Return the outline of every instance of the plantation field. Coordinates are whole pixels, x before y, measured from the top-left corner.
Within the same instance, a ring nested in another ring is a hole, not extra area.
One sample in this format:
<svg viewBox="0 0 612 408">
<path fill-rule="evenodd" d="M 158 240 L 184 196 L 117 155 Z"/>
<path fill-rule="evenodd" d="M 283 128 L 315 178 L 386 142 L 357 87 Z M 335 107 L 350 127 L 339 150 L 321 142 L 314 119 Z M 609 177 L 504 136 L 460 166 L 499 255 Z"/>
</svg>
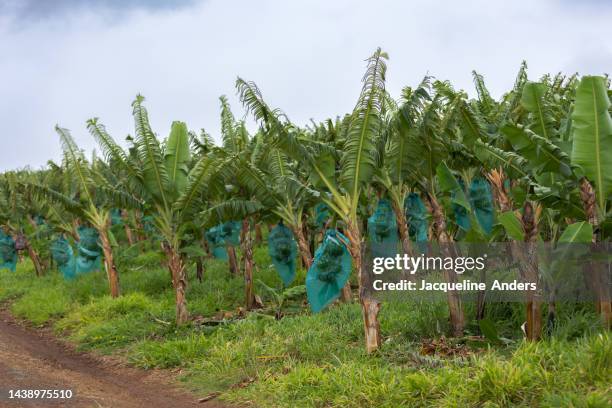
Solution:
<svg viewBox="0 0 612 408">
<path fill-rule="evenodd" d="M 558 325 L 541 342 L 525 342 L 520 327 L 525 318 L 521 304 L 491 304 L 488 312 L 505 343 L 493 344 L 476 337 L 476 323 L 468 324 L 465 337 L 450 340 L 444 337 L 449 327 L 447 304 L 385 304 L 380 313 L 382 348 L 370 355 L 363 348 L 363 329 L 359 304 L 336 304 L 320 314 L 312 314 L 304 306 L 303 294 L 287 302 L 282 307 L 283 318 L 278 319 L 273 293 L 256 281 L 257 290 L 266 308 L 243 314 L 243 278 L 231 276 L 225 262 L 210 259 L 206 261 L 203 283 L 196 281 L 194 267 L 189 270 L 188 300 L 193 322 L 177 327 L 174 322 L 174 293 L 162 255 L 153 251 L 141 254 L 133 250 L 118 251 L 123 295 L 115 300 L 109 296 L 104 272 L 95 272 L 67 282 L 56 272 L 32 280 L 33 268 L 29 261 L 19 264 L 17 272 L 0 271 L 0 301 L 8 305 L 14 315 L 36 325 L 50 325 L 58 336 L 67 338 L 82 350 L 119 356 L 136 367 L 180 370 L 180 380 L 200 397 L 220 391 L 219 400 L 238 405 L 265 407 L 322 407 L 477 406 L 608 407 L 612 402 L 612 340 L 591 305 L 558 306 Z M 256 278 L 272 289 L 281 287 L 281 282 L 271 264 L 266 246 L 257 246 L 254 253 Z M 296 282 L 303 282 L 305 271 L 299 270 Z"/>
<path fill-rule="evenodd" d="M 167 138 L 159 136 L 151 125 L 144 96 L 137 95 L 131 105 L 134 133 L 116 140 L 97 116 L 86 121 L 85 128 L 100 150 L 89 158 L 66 127 L 55 126 L 62 150 L 61 162 L 50 161 L 40 171 L 27 168 L 0 173 L 0 297 L 13 315 L 39 326 L 47 326 L 83 351 L 114 355 L 140 369 L 172 370 L 199 398 L 250 407 L 558 407 L 612 407 L 612 314 L 610 260 L 612 233 L 612 93 L 610 77 L 559 73 L 528 80 L 527 63 L 521 64 L 512 87 L 496 100 L 487 89 L 483 75 L 473 71 L 475 98 L 444 80 L 428 76 L 394 96 L 386 89 L 388 54 L 378 47 L 365 61 L 360 93 L 352 112 L 304 125 L 293 123 L 281 109 L 268 104 L 256 83 L 237 78 L 234 88 L 244 111 L 235 117 L 226 96 L 219 97 L 221 132 L 216 139 L 203 129 L 194 132 L 184 121 L 173 121 Z M 374 280 L 408 276 L 434 281 L 440 295 L 378 292 Z M 508 275 L 510 283 L 503 292 L 494 285 L 464 292 L 463 285 L 496 281 Z M 412 258 L 412 269 L 389 264 Z M 247 116 L 254 120 L 257 130 L 249 129 Z"/>
</svg>

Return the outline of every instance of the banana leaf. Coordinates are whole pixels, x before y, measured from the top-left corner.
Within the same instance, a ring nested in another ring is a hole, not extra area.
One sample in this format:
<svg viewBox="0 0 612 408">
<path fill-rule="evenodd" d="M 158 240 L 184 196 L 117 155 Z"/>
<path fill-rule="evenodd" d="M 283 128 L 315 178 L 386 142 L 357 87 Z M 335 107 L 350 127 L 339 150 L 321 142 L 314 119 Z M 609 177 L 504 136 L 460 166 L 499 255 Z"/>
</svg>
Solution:
<svg viewBox="0 0 612 408">
<path fill-rule="evenodd" d="M 606 79 L 602 77 L 590 76 L 584 76 L 577 87 L 575 105 L 572 115 L 573 143 L 571 157 L 572 164 L 580 166 L 588 180 L 592 182 L 596 191 L 597 201 L 601 211 L 604 211 L 606 202 L 612 193 L 612 118 L 609 110 L 610 106 L 610 100 L 607 93 Z"/>
</svg>

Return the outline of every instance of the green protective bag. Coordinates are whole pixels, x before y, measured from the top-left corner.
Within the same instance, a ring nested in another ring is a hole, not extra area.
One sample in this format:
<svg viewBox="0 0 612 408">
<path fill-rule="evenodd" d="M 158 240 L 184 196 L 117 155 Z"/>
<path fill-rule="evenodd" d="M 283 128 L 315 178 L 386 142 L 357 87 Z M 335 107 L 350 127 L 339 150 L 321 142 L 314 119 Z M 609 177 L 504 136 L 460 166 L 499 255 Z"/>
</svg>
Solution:
<svg viewBox="0 0 612 408">
<path fill-rule="evenodd" d="M 227 251 L 228 250 L 224 247 L 215 247 L 212 251 L 214 258 L 222 260 L 227 261 L 229 257 Z"/>
<path fill-rule="evenodd" d="M 240 221 L 229 221 L 211 228 L 204 234 L 210 246 L 214 257 L 223 260 L 228 260 L 227 246 L 236 246 L 240 245 L 240 233 L 242 225 Z"/>
<path fill-rule="evenodd" d="M 78 228 L 77 232 L 79 236 L 79 241 L 77 245 L 76 274 L 82 274 L 87 273 L 101 269 L 102 252 L 99 243 L 99 237 L 98 233 L 95 229 L 82 226 Z"/>
<path fill-rule="evenodd" d="M 336 230 L 327 230 L 321 246 L 316 250 L 313 263 L 307 274 L 306 281 L 306 286 L 308 299 L 311 309 L 314 313 L 318 313 L 339 297 L 342 289 L 348 280 L 351 272 L 352 262 L 351 256 L 346 246 L 349 242 L 347 238 Z"/>
<path fill-rule="evenodd" d="M 219 231 L 221 240 L 223 241 L 224 245 L 236 246 L 240 246 L 240 232 L 243 224 L 239 221 L 230 221 L 224 223 L 219 226 Z"/>
<path fill-rule="evenodd" d="M 418 194 L 414 193 L 410 193 L 406 198 L 404 202 L 404 209 L 409 229 L 409 234 L 412 241 L 419 242 L 428 242 L 428 231 L 427 210 L 422 200 Z"/>
<path fill-rule="evenodd" d="M 0 270 L 5 269 L 14 272 L 16 271 L 16 266 L 18 258 L 16 249 L 15 242 L 12 237 L 6 234 L 0 228 Z"/>
<path fill-rule="evenodd" d="M 296 275 L 296 268 L 297 244 L 294 238 L 293 232 L 282 223 L 271 229 L 268 239 L 269 254 L 273 264 L 285 286 L 289 286 L 294 280 Z"/>
<path fill-rule="evenodd" d="M 65 280 L 73 280 L 76 276 L 76 259 L 71 245 L 63 236 L 52 242 L 50 249 L 52 256 Z"/>
<path fill-rule="evenodd" d="M 368 218 L 368 233 L 371 241 L 379 243 L 397 243 L 398 241 L 397 221 L 391 205 L 390 201 L 386 199 L 380 199 L 375 211 L 372 216 Z"/>
<path fill-rule="evenodd" d="M 370 240 L 370 244 L 372 252 L 372 256 L 377 257 L 393 257 L 397 252 L 397 245 L 399 241 L 397 227 L 397 220 L 389 200 L 385 199 L 380 199 L 372 216 L 368 218 L 368 233 Z"/>
<path fill-rule="evenodd" d="M 46 223 L 44 217 L 40 215 L 36 215 L 33 217 L 35 222 L 37 226 L 41 226 L 45 224 Z"/>
<path fill-rule="evenodd" d="M 489 184 L 484 178 L 475 178 L 470 185 L 469 196 L 470 204 L 474 210 L 477 221 L 486 234 L 490 234 L 493 228 L 494 222 L 494 210 L 492 192 Z"/>
<path fill-rule="evenodd" d="M 111 225 L 113 226 L 117 225 L 121 225 L 123 224 L 123 220 L 122 216 L 121 209 L 112 209 L 110 213 L 111 219 Z"/>
<path fill-rule="evenodd" d="M 222 235 L 220 231 L 221 226 L 216 226 L 211 228 L 205 233 L 205 237 L 211 249 L 214 258 L 222 260 L 228 260 L 228 256 L 227 251 L 224 240 L 222 239 Z"/>
<path fill-rule="evenodd" d="M 146 234 L 150 236 L 154 236 L 158 232 L 157 231 L 154 224 L 154 220 L 152 216 L 148 215 L 147 216 L 143 216 L 142 219 L 143 229 Z"/>
<path fill-rule="evenodd" d="M 318 229 L 323 229 L 330 217 L 330 211 L 328 206 L 324 203 L 318 203 L 315 207 L 315 224 Z"/>
</svg>

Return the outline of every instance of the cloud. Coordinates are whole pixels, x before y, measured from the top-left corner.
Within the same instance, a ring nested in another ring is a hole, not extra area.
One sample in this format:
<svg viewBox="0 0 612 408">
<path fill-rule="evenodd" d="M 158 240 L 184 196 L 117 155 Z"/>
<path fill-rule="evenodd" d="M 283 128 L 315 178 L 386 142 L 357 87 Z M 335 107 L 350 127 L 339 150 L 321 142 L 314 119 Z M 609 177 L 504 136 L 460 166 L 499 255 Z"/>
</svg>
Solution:
<svg viewBox="0 0 612 408">
<path fill-rule="evenodd" d="M 545 73 L 563 71 L 600 74 L 610 69 L 612 45 L 606 40 L 612 9 L 595 6 L 576 12 L 554 0 L 541 1 L 517 0 L 513 2 L 467 1 L 379 1 L 333 0 L 258 1 L 216 0 L 185 2 L 177 8 L 143 7 L 144 1 L 127 2 L 127 9 L 90 1 L 84 6 L 63 6 L 50 18 L 45 13 L 16 28 L 0 22 L 0 170 L 28 165 L 37 167 L 61 157 L 58 137 L 52 129 L 56 123 L 71 129 L 80 146 L 90 152 L 96 145 L 84 126 L 87 119 L 97 115 L 117 140 L 133 132 L 130 104 L 137 93 L 145 94 L 154 130 L 165 137 L 173 120 L 184 120 L 193 131 L 202 128 L 219 137 L 219 95 L 227 94 L 237 117 L 245 115 L 234 90 L 236 75 L 257 82 L 269 104 L 284 110 L 295 123 L 302 125 L 343 114 L 352 110 L 360 90 L 365 60 L 379 45 L 389 53 L 388 88 L 397 97 L 404 86 L 417 84 L 426 73 L 447 80 L 473 94 L 471 70 L 482 72 L 492 93 L 497 97 L 511 86 L 522 59 L 528 60 L 530 78 L 536 79 Z"/>
<path fill-rule="evenodd" d="M 117 14 L 137 10 L 162 11 L 174 10 L 193 5 L 196 0 L 177 0 L 173 1 L 161 0 L 51 0 L 0 0 L 0 14 L 9 15 L 18 23 L 42 21 L 62 16 L 78 14 L 84 11 L 93 11 Z"/>
</svg>

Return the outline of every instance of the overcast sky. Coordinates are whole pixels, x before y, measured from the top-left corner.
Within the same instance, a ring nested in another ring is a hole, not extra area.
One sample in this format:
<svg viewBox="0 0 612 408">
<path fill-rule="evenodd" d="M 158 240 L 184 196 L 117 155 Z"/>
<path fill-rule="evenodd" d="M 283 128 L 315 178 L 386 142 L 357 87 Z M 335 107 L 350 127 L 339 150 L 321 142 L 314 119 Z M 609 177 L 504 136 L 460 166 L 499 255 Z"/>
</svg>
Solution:
<svg viewBox="0 0 612 408">
<path fill-rule="evenodd" d="M 612 0 L 589 0 L 437 1 L 261 0 L 257 1 L 217 0 L 0 0 L 0 171 L 29 165 L 37 169 L 49 159 L 60 160 L 59 140 L 52 127 L 57 123 L 72 130 L 79 145 L 89 152 L 96 146 L 85 128 L 85 120 L 97 115 L 116 139 L 122 139 L 133 130 L 130 104 L 138 92 L 144 94 L 154 130 L 165 137 L 173 120 L 186 121 L 191 130 L 203 128 L 219 138 L 219 95 L 227 94 L 237 117 L 244 116 L 233 85 L 237 76 L 257 83 L 268 103 L 285 111 L 293 122 L 304 125 L 312 119 L 318 121 L 350 111 L 356 102 L 365 65 L 364 60 L 380 45 L 389 55 L 387 87 L 396 97 L 403 86 L 417 84 L 426 73 L 452 81 L 455 86 L 473 94 L 471 70 L 482 73 L 495 97 L 511 87 L 521 60 L 527 60 L 531 80 L 547 72 L 598 74 L 612 71 L 612 43 L 610 35 Z"/>
</svg>

